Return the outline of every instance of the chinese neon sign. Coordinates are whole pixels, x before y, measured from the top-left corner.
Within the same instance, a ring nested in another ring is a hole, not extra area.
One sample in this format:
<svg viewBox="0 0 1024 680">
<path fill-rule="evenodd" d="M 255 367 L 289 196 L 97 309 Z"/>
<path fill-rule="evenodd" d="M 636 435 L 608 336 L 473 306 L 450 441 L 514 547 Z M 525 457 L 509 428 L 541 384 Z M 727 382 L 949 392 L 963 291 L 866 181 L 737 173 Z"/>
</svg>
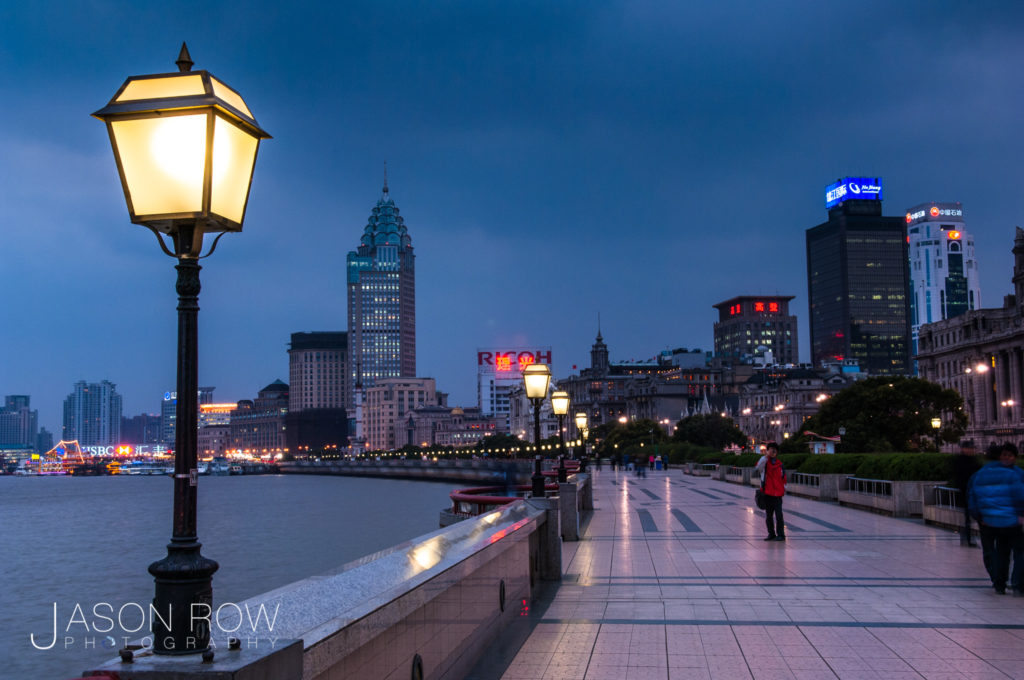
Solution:
<svg viewBox="0 0 1024 680">
<path fill-rule="evenodd" d="M 830 185 L 826 189 L 826 209 L 830 209 L 847 200 L 856 199 L 882 200 L 882 187 L 880 179 L 876 178 L 848 177 Z"/>
<path fill-rule="evenodd" d="M 752 311 L 755 313 L 780 313 L 780 306 L 778 302 L 764 301 L 754 301 L 752 304 Z M 743 304 L 737 304 L 729 306 L 729 316 L 735 316 L 743 313 Z"/>
</svg>

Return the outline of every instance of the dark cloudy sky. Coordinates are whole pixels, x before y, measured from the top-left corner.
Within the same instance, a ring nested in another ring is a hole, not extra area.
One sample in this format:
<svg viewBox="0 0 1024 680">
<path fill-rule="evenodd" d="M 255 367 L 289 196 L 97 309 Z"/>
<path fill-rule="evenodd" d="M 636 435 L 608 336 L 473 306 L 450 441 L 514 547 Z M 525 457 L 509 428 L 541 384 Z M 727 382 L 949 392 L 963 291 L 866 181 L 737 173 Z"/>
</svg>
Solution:
<svg viewBox="0 0 1024 680">
<path fill-rule="evenodd" d="M 418 369 L 460 404 L 475 404 L 475 350 L 496 345 L 551 345 L 557 376 L 587 362 L 599 315 L 613 359 L 646 358 L 673 346 L 711 348 L 714 303 L 741 293 L 790 293 L 801 325 L 801 355 L 808 358 L 804 229 L 825 220 L 824 186 L 845 174 L 882 177 L 887 215 L 928 200 L 963 201 L 969 231 L 976 237 L 984 305 L 997 305 L 1010 289 L 1012 229 L 1022 218 L 1024 4 L 1016 2 L 527 2 L 149 3 L 95 0 L 91 2 L 4 3 L 0 11 L 0 186 L 1 394 L 30 394 L 42 424 L 59 435 L 62 402 L 75 380 L 112 380 L 124 396 L 125 415 L 157 411 L 162 393 L 174 387 L 174 267 L 145 229 L 130 224 L 103 124 L 87 115 L 103 106 L 128 75 L 171 71 L 183 39 L 196 62 L 242 92 L 260 124 L 274 136 L 260 151 L 245 230 L 224 240 L 203 268 L 200 383 L 215 385 L 221 402 L 247 398 L 276 378 L 288 379 L 286 348 L 290 332 L 345 329 L 344 263 L 379 196 L 386 159 L 392 195 L 406 220 L 417 255 Z"/>
</svg>

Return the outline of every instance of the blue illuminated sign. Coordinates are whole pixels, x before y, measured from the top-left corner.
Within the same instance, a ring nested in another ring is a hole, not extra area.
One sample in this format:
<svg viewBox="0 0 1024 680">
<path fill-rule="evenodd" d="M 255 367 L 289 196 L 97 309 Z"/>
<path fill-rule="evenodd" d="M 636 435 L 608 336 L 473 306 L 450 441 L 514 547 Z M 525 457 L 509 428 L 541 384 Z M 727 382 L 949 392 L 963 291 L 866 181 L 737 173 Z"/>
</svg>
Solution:
<svg viewBox="0 0 1024 680">
<path fill-rule="evenodd" d="M 882 200 L 882 186 L 879 178 L 848 177 L 826 187 L 826 209 L 830 209 L 847 200 L 855 199 Z"/>
</svg>

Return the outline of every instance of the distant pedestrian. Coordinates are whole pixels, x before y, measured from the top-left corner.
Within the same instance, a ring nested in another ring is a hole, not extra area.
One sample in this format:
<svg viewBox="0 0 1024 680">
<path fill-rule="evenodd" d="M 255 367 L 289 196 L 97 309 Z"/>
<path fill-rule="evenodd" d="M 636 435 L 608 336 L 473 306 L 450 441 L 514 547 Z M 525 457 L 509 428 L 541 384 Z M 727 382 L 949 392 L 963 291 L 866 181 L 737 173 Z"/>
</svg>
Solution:
<svg viewBox="0 0 1024 680">
<path fill-rule="evenodd" d="M 766 521 L 768 535 L 763 541 L 786 541 L 782 503 L 785 492 L 786 477 L 784 466 L 778 459 L 779 445 L 775 442 L 769 442 L 766 447 L 766 453 L 758 462 L 756 467 L 761 479 L 761 487 L 764 494 Z"/>
<path fill-rule="evenodd" d="M 1024 521 L 1024 478 L 1016 463 L 1018 451 L 1013 443 L 1006 443 L 999 447 L 990 447 L 986 457 L 990 460 L 969 480 L 968 501 L 971 514 L 979 523 L 984 561 L 996 593 L 1004 594 L 1010 572 L 1010 562 L 1013 557 L 1013 574 L 1010 582 L 1014 585 L 1015 594 L 1022 595 L 1024 568 L 1022 557 L 1024 550 L 1024 535 L 1020 526 Z"/>
<path fill-rule="evenodd" d="M 977 452 L 973 440 L 962 440 L 960 444 L 960 452 L 953 456 L 951 463 L 952 474 L 951 483 L 960 491 L 964 512 L 964 526 L 961 531 L 960 541 L 961 545 L 971 546 L 975 545 L 972 539 L 972 520 L 969 509 L 968 498 L 968 484 L 972 475 L 977 472 L 980 466 L 976 456 Z"/>
<path fill-rule="evenodd" d="M 649 456 L 649 462 L 648 460 L 649 468 L 650 470 L 654 470 L 655 466 L 655 458 L 653 454 Z"/>
</svg>

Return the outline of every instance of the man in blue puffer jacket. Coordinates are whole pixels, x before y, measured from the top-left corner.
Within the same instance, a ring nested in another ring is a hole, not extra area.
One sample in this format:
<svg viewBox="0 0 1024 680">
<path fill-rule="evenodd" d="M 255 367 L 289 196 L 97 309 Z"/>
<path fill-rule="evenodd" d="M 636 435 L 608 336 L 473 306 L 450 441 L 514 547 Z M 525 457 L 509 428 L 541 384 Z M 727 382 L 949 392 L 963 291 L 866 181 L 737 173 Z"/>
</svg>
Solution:
<svg viewBox="0 0 1024 680">
<path fill-rule="evenodd" d="M 1024 523 L 1024 481 L 1021 470 L 1016 466 L 1017 448 L 1011 443 L 1005 443 L 998 450 L 998 460 L 992 459 L 997 450 L 992 449 L 988 455 L 990 461 L 970 478 L 968 490 L 968 502 L 971 515 L 979 522 L 982 546 L 986 559 L 986 565 L 996 593 L 1005 594 L 1011 555 L 1014 562 L 1013 577 L 1011 581 L 1015 586 L 1015 594 L 1020 594 L 1024 588 L 1024 559 L 1024 535 L 1020 526 Z"/>
</svg>

